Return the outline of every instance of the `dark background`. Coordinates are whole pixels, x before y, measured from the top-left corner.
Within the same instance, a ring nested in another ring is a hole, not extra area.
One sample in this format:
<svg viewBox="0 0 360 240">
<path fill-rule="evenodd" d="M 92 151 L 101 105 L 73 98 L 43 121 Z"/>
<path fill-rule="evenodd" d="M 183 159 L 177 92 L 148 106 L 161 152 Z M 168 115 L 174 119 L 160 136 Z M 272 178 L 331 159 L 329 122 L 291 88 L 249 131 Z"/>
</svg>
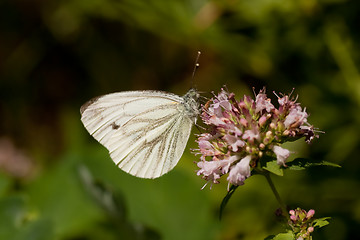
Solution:
<svg viewBox="0 0 360 240">
<path fill-rule="evenodd" d="M 211 91 L 218 92 L 224 84 L 240 98 L 245 94 L 252 94 L 252 86 L 258 90 L 265 86 L 273 99 L 272 91 L 289 93 L 294 87 L 299 100 L 311 115 L 308 121 L 325 132 L 309 146 L 302 139 L 286 146 L 294 152 L 292 158 L 299 156 L 338 163 L 343 168 L 318 167 L 302 172 L 287 171 L 284 177 L 273 178 L 284 201 L 292 208 L 316 209 L 315 217 L 332 217 L 330 225 L 316 232 L 314 239 L 359 239 L 360 207 L 359 175 L 360 109 L 359 39 L 360 3 L 355 0 L 273 0 L 229 0 L 221 1 L 187 0 L 2 0 L 0 6 L 0 239 L 168 239 L 263 239 L 268 235 L 282 231 L 282 225 L 276 221 L 274 212 L 278 206 L 265 180 L 259 176 L 249 178 L 244 186 L 238 188 L 225 210 L 222 221 L 217 220 L 219 205 L 226 192 L 226 183 L 200 190 L 205 182 L 195 174 L 197 157 L 188 149 L 197 147 L 192 136 L 182 159 L 174 171 L 156 180 L 137 179 L 116 168 L 104 148 L 88 135 L 80 121 L 79 107 L 92 97 L 116 91 L 152 89 L 164 90 L 181 95 L 194 85 L 208 96 Z M 191 77 L 198 49 L 202 52 L 193 85 Z M 95 185 L 87 177 L 92 174 Z"/>
</svg>

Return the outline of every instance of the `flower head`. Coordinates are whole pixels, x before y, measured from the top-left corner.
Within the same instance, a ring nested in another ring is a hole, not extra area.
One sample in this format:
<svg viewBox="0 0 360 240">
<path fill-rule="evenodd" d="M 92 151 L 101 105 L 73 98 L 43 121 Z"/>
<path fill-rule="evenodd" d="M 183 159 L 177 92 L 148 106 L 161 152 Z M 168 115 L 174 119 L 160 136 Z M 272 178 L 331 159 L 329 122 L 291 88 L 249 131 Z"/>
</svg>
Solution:
<svg viewBox="0 0 360 240">
<path fill-rule="evenodd" d="M 312 239 L 310 235 L 314 230 L 314 221 L 313 217 L 315 213 L 316 212 L 312 209 L 307 212 L 301 208 L 297 208 L 297 209 L 289 211 L 290 217 L 290 219 L 288 223 L 291 228 L 293 231 L 296 237 L 296 239 Z"/>
<path fill-rule="evenodd" d="M 199 147 L 198 151 L 201 155 L 201 161 L 197 164 L 199 168 L 197 174 L 202 176 L 204 179 L 213 183 L 218 183 L 222 175 L 228 174 L 227 180 L 229 184 L 238 185 L 243 185 L 245 180 L 250 177 L 252 170 L 261 168 L 259 162 L 265 155 L 276 160 L 278 165 L 285 167 L 291 152 L 279 146 L 286 141 L 292 141 L 304 137 L 308 143 L 318 136 L 314 132 L 314 128 L 307 121 L 308 115 L 305 108 L 303 110 L 298 102 L 289 95 L 278 96 L 278 109 L 273 105 L 263 89 L 255 96 L 255 100 L 250 97 L 245 95 L 242 99 L 236 101 L 234 93 L 229 93 L 223 89 L 220 93 L 208 101 L 202 108 L 201 118 L 208 127 L 208 131 L 200 135 L 197 140 Z"/>
</svg>

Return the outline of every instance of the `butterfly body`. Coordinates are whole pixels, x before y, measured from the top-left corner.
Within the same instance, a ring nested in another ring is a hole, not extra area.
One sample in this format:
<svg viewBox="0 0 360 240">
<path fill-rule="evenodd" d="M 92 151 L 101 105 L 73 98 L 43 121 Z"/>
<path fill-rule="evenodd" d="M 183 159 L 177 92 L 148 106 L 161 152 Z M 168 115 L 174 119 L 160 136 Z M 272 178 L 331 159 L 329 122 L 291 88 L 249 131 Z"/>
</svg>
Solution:
<svg viewBox="0 0 360 240">
<path fill-rule="evenodd" d="M 115 163 L 123 170 L 135 176 L 143 178 L 156 178 L 168 172 L 175 167 L 182 155 L 186 146 L 191 130 L 199 114 L 199 105 L 198 101 L 199 95 L 193 88 L 188 93 L 181 97 L 177 95 L 165 92 L 157 91 L 132 91 L 115 93 L 102 96 L 93 99 L 83 105 L 80 111 L 82 115 L 81 119 L 85 127 L 93 137 L 108 149 L 111 157 Z"/>
</svg>

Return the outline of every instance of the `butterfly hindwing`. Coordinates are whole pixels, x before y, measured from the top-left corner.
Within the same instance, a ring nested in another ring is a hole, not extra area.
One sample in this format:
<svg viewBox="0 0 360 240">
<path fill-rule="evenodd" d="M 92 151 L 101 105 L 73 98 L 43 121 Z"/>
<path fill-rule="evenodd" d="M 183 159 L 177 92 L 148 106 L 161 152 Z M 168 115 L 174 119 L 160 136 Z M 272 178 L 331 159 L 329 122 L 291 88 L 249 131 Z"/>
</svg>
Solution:
<svg viewBox="0 0 360 240">
<path fill-rule="evenodd" d="M 136 176 L 146 178 L 153 178 L 161 176 L 171 170 L 178 162 L 184 150 L 189 137 L 191 128 L 193 124 L 189 118 L 175 109 L 170 113 L 170 108 L 167 116 L 156 119 L 149 120 L 145 127 L 136 128 L 139 121 L 143 122 L 147 120 L 146 115 L 140 114 L 132 119 L 115 133 L 110 140 L 113 142 L 109 149 L 111 157 L 120 168 L 129 173 Z"/>
</svg>

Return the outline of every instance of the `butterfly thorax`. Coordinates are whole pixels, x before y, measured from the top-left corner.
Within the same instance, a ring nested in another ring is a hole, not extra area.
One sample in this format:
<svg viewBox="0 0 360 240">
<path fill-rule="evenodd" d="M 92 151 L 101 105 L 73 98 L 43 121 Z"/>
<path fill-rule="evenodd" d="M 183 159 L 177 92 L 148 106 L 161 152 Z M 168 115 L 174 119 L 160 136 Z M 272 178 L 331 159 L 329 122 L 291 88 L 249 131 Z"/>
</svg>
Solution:
<svg viewBox="0 0 360 240">
<path fill-rule="evenodd" d="M 197 117 L 200 113 L 200 105 L 198 100 L 200 96 L 200 95 L 196 90 L 192 88 L 183 96 L 182 97 L 184 100 L 183 106 L 184 105 L 187 116 L 193 120 L 195 123 L 197 118 Z"/>
</svg>

